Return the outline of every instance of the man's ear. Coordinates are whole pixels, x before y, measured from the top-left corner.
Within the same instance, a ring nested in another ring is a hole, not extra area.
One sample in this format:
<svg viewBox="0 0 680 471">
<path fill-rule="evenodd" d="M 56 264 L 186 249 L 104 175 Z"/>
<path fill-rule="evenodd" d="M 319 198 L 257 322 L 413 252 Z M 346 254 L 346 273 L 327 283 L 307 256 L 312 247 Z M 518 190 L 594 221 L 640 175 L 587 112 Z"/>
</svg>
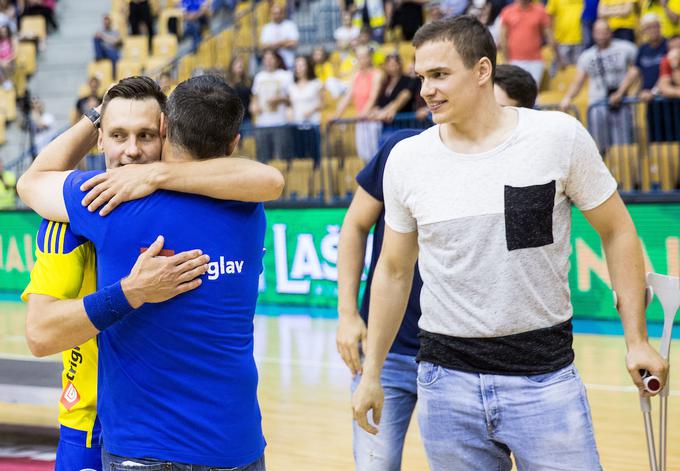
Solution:
<svg viewBox="0 0 680 471">
<path fill-rule="evenodd" d="M 165 139 L 167 135 L 167 120 L 166 116 L 162 111 L 160 118 L 160 134 L 163 139 Z"/>
<path fill-rule="evenodd" d="M 239 132 L 235 137 L 229 144 L 227 148 L 227 156 L 231 156 L 233 154 L 237 147 L 239 142 L 240 142 L 241 135 Z"/>
<path fill-rule="evenodd" d="M 103 145 L 103 132 L 101 128 L 99 128 L 98 131 L 97 148 L 98 146 L 99 151 L 103 153 L 104 150 Z"/>
</svg>

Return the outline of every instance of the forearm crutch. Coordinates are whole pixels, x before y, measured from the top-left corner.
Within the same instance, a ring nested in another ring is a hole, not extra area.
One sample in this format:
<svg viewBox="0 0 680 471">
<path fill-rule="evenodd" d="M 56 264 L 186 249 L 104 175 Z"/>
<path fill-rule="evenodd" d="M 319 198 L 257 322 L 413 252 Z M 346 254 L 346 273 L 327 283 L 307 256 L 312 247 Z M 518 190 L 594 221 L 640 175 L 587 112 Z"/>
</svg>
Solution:
<svg viewBox="0 0 680 471">
<path fill-rule="evenodd" d="M 660 356 L 668 362 L 669 357 L 674 319 L 680 306 L 680 278 L 652 273 L 647 273 L 647 280 L 648 291 L 651 287 L 651 293 L 658 298 L 663 310 L 664 316 L 663 332 L 659 349 Z M 670 371 L 670 367 L 666 382 L 659 395 L 660 401 L 659 455 L 657 469 L 656 462 L 656 456 L 654 452 L 654 442 L 651 424 L 651 406 L 649 397 L 641 397 L 641 407 L 644 417 L 651 471 L 666 471 L 667 445 L 667 419 Z M 654 377 L 647 377 L 646 381 L 650 381 Z M 650 302 L 652 296 L 648 296 Z"/>
</svg>

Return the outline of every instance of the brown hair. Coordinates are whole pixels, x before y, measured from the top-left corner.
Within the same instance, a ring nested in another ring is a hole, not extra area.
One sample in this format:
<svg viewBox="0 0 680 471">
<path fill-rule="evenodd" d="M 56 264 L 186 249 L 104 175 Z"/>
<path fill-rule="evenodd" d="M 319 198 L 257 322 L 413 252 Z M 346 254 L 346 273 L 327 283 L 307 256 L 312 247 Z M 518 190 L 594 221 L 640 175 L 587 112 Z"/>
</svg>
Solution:
<svg viewBox="0 0 680 471">
<path fill-rule="evenodd" d="M 164 113 L 165 110 L 167 98 L 159 86 L 156 81 L 146 76 L 131 76 L 123 79 L 108 90 L 104 96 L 102 104 L 102 117 L 104 114 L 108 104 L 112 99 L 119 98 L 133 100 L 140 100 L 155 99 Z"/>
<path fill-rule="evenodd" d="M 456 17 L 441 19 L 426 24 L 419 28 L 414 37 L 413 44 L 416 49 L 428 42 L 445 41 L 452 42 L 456 50 L 461 57 L 464 64 L 467 68 L 473 68 L 481 58 L 487 57 L 492 65 L 492 78 L 495 73 L 497 52 L 494 40 L 487 27 L 482 24 L 478 19 L 468 15 L 464 15 Z"/>
</svg>

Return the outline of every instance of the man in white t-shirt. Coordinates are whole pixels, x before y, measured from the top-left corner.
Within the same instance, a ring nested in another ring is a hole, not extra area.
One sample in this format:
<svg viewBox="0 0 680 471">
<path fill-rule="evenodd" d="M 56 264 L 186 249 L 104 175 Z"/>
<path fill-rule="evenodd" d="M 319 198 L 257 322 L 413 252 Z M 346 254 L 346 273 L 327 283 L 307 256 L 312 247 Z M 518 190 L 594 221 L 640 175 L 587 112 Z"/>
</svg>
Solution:
<svg viewBox="0 0 680 471">
<path fill-rule="evenodd" d="M 422 81 L 421 93 L 437 125 L 396 145 L 387 161 L 383 183 L 386 226 L 381 254 L 372 281 L 367 340 L 362 379 L 353 396 L 353 412 L 360 427 L 377 434 L 383 402 L 379 373 L 404 313 L 416 257 L 422 280 L 418 379 L 419 426 L 432 471 L 456 469 L 511 470 L 511 452 L 519 469 L 601 470 L 584 386 L 573 364 L 571 307 L 568 283 L 571 203 L 577 206 L 602 238 L 613 287 L 617 292 L 628 352 L 625 363 L 635 384 L 643 390 L 639 369 L 647 369 L 666 381 L 667 364 L 648 343 L 644 315 L 644 262 L 635 227 L 616 189 L 616 182 L 603 164 L 593 140 L 579 122 L 565 114 L 499 106 L 494 99 L 493 86 L 496 52 L 494 41 L 487 29 L 473 17 L 463 16 L 431 22 L 419 29 L 414 39 L 416 54 L 415 70 Z M 372 410 L 372 424 L 366 415 Z"/>
<path fill-rule="evenodd" d="M 292 152 L 290 148 L 290 130 L 284 127 L 288 124 L 287 113 L 287 105 L 289 101 L 288 92 L 293 82 L 293 75 L 288 71 L 277 67 L 281 56 L 269 48 L 263 54 L 263 69 L 255 75 L 252 88 L 252 97 L 250 103 L 250 111 L 255 122 L 256 156 L 260 162 L 266 162 L 274 158 L 289 158 Z"/>
<path fill-rule="evenodd" d="M 271 17 L 271 22 L 265 24 L 262 30 L 260 38 L 260 49 L 272 49 L 277 51 L 282 58 L 287 69 L 290 70 L 293 66 L 295 55 L 295 49 L 297 48 L 299 39 L 299 33 L 297 25 L 292 21 L 285 18 L 285 14 L 282 6 L 275 3 L 271 7 L 270 13 Z"/>
<path fill-rule="evenodd" d="M 607 20 L 601 19 L 596 21 L 593 27 L 593 38 L 596 44 L 583 52 L 578 58 L 576 75 L 561 104 L 562 109 L 566 110 L 570 106 L 573 99 L 579 93 L 587 78 L 589 82 L 588 95 L 588 106 L 598 103 L 603 105 L 594 107 L 589 111 L 588 122 L 590 131 L 601 149 L 605 149 L 613 144 L 628 144 L 633 143 L 633 111 L 629 106 L 618 104 L 614 106 L 607 106 L 608 97 L 616 92 L 629 70 L 634 67 L 637 54 L 637 48 L 633 42 L 619 39 L 612 39 L 612 33 Z"/>
</svg>

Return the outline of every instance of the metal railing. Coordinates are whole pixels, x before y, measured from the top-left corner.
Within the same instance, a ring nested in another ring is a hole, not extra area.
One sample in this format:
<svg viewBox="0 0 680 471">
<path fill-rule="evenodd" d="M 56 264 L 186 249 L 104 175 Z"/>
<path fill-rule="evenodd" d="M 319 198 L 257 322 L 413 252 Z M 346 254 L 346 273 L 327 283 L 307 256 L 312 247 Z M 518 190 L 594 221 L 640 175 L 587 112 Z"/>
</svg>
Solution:
<svg viewBox="0 0 680 471">
<path fill-rule="evenodd" d="M 613 107 L 606 102 L 595 103 L 588 108 L 588 129 L 595 140 L 606 164 L 619 183 L 620 190 L 626 192 L 672 192 L 680 190 L 680 100 L 670 100 L 663 98 L 656 98 L 649 102 L 643 102 L 636 99 L 626 99 L 618 106 Z"/>
</svg>

